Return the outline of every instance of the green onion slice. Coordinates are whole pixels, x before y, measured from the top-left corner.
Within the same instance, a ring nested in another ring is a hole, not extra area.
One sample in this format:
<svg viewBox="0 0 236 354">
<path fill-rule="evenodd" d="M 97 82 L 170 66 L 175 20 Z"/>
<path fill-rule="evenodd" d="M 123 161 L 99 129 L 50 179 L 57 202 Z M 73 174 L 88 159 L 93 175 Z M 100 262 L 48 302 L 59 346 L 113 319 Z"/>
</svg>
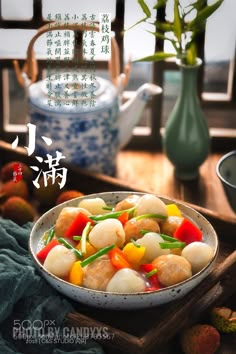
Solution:
<svg viewBox="0 0 236 354">
<path fill-rule="evenodd" d="M 55 232 L 54 228 L 52 228 L 48 233 L 47 237 L 44 243 L 46 245 L 54 238 Z"/>
<path fill-rule="evenodd" d="M 81 267 L 85 267 L 86 266 L 93 261 L 98 258 L 107 253 L 115 247 L 115 244 L 112 244 L 112 245 L 105 247 L 101 249 L 94 254 L 90 256 L 81 262 Z"/>
<path fill-rule="evenodd" d="M 136 242 L 133 238 L 131 238 L 131 242 L 138 248 L 142 247 L 141 246 L 140 244 Z"/>
<path fill-rule="evenodd" d="M 86 253 L 86 243 L 87 237 L 91 228 L 91 222 L 88 222 L 85 227 L 82 233 L 81 242 L 81 251 L 83 255 Z"/>
<path fill-rule="evenodd" d="M 80 241 L 82 237 L 83 236 L 73 236 L 73 240 L 78 241 Z"/>
<path fill-rule="evenodd" d="M 58 242 L 62 243 L 66 248 L 73 250 L 74 254 L 80 259 L 84 258 L 82 257 L 82 253 L 78 250 L 76 249 L 69 243 L 64 239 L 62 238 L 58 238 Z"/>
<path fill-rule="evenodd" d="M 152 276 L 157 273 L 157 269 L 156 268 L 154 269 L 144 275 L 148 278 Z"/>
<path fill-rule="evenodd" d="M 136 220 L 139 220 L 147 218 L 154 218 L 161 219 L 165 219 L 168 217 L 163 215 L 151 213 L 150 214 L 146 214 L 140 215 L 135 217 Z"/>
<path fill-rule="evenodd" d="M 135 207 L 132 207 L 132 208 L 119 211 L 115 212 L 113 212 L 105 214 L 90 216 L 89 218 L 92 220 L 97 221 L 95 222 L 105 220 L 111 218 L 117 218 L 122 214 L 125 212 L 128 212 L 129 214 L 134 211 Z"/>
<path fill-rule="evenodd" d="M 161 236 L 163 239 L 163 240 L 171 242 L 176 242 L 177 240 L 176 238 L 160 233 L 156 233 L 156 234 Z M 142 235 L 145 235 L 147 233 L 152 232 L 152 231 L 144 229 L 140 231 L 141 236 Z"/>
<path fill-rule="evenodd" d="M 161 249 L 169 249 L 182 248 L 186 246 L 186 243 L 184 242 L 160 242 L 159 244 Z"/>
</svg>

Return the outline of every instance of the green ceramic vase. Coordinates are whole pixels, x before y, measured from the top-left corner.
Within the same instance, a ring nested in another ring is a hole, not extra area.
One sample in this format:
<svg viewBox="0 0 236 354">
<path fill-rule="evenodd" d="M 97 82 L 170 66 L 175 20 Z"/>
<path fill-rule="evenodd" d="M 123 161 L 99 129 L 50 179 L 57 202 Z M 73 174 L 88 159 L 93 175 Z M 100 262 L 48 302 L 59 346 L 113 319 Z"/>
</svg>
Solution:
<svg viewBox="0 0 236 354">
<path fill-rule="evenodd" d="M 175 176 L 181 180 L 191 180 L 196 179 L 199 175 L 199 167 L 208 156 L 210 143 L 209 130 L 203 113 L 200 106 L 197 93 L 197 79 L 198 67 L 203 63 L 199 58 L 197 64 L 193 66 L 178 64 L 180 66 L 181 74 L 181 87 L 179 95 L 172 112 L 167 121 L 163 138 L 163 147 L 166 154 L 169 159 L 175 167 Z"/>
</svg>

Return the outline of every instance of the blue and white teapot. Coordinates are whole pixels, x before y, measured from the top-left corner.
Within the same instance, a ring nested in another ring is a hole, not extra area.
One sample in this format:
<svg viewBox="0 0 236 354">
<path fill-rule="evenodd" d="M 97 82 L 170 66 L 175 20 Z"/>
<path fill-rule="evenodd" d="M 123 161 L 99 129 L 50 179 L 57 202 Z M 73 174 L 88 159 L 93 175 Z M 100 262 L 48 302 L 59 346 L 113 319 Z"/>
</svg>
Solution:
<svg viewBox="0 0 236 354">
<path fill-rule="evenodd" d="M 48 78 L 35 83 L 37 76 L 37 62 L 34 55 L 33 46 L 37 38 L 45 32 L 63 29 L 79 31 L 99 31 L 99 26 L 88 24 L 84 25 L 74 24 L 66 24 L 51 23 L 40 28 L 29 44 L 27 52 L 27 60 L 21 72 L 17 61 L 13 62 L 19 83 L 26 88 L 28 98 L 31 123 L 37 126 L 36 145 L 35 152 L 41 156 L 54 155 L 56 151 L 60 151 L 65 157 L 65 161 L 93 172 L 97 172 L 109 175 L 115 175 L 116 165 L 116 157 L 119 150 L 127 144 L 132 135 L 132 130 L 139 120 L 146 102 L 151 96 L 163 92 L 160 87 L 150 83 L 143 84 L 136 92 L 134 97 L 122 105 L 120 103 L 122 91 L 128 82 L 129 74 L 129 65 L 125 68 L 125 73 L 120 74 L 119 55 L 118 48 L 115 38 L 111 37 L 111 58 L 109 62 L 109 69 L 112 82 L 99 77 L 92 78 L 84 89 L 82 73 L 73 71 L 61 73 L 63 79 L 59 82 L 57 73 L 51 75 L 49 84 Z M 41 136 L 50 138 L 52 142 L 51 146 L 46 145 Z M 56 104 L 58 97 L 62 97 L 61 104 Z M 93 105 L 90 98 L 94 98 Z"/>
</svg>

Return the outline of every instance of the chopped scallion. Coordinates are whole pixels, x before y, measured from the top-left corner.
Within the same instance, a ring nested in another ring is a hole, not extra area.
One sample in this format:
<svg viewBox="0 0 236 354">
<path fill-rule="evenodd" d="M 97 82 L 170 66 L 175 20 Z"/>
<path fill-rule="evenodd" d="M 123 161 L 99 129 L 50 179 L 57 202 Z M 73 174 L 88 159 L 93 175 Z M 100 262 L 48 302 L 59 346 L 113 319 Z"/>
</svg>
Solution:
<svg viewBox="0 0 236 354">
<path fill-rule="evenodd" d="M 163 215 L 151 213 L 150 214 L 146 214 L 140 215 L 135 217 L 136 220 L 139 220 L 149 218 L 165 219 L 168 217 Z"/>
<path fill-rule="evenodd" d="M 52 240 L 55 234 L 55 231 L 53 227 L 48 233 L 48 235 L 44 243 L 46 245 Z"/>
<path fill-rule="evenodd" d="M 133 208 L 128 209 L 115 212 L 113 212 L 105 214 L 90 216 L 90 219 L 96 221 L 96 222 L 99 221 L 105 220 L 111 218 L 117 218 L 122 214 L 125 212 L 128 212 L 130 214 L 133 210 L 134 212 L 135 207 L 131 207 Z"/>
<path fill-rule="evenodd" d="M 115 247 L 115 244 L 113 244 L 111 245 L 101 249 L 94 254 L 90 256 L 81 262 L 81 266 L 84 267 L 86 266 L 93 261 L 98 258 L 107 253 Z"/>
<path fill-rule="evenodd" d="M 73 250 L 74 254 L 80 259 L 84 258 L 82 257 L 82 253 L 78 250 L 73 247 L 72 245 L 62 238 L 59 238 L 58 241 L 59 242 L 63 244 L 66 248 Z"/>
<path fill-rule="evenodd" d="M 86 240 L 90 230 L 91 226 L 91 222 L 88 222 L 85 227 L 82 233 L 81 242 L 81 251 L 83 255 L 86 253 Z"/>
<path fill-rule="evenodd" d="M 80 241 L 82 237 L 83 236 L 73 236 L 73 240 L 78 241 Z"/>
<path fill-rule="evenodd" d="M 140 244 L 136 242 L 133 238 L 131 238 L 131 242 L 138 248 L 142 247 L 141 246 Z"/>
<path fill-rule="evenodd" d="M 161 249 L 169 249 L 182 248 L 186 246 L 186 243 L 184 242 L 160 242 L 159 244 Z"/>
<path fill-rule="evenodd" d="M 105 206 L 101 208 L 104 210 L 113 210 L 113 207 Z"/>
<path fill-rule="evenodd" d="M 144 275 L 148 278 L 152 276 L 157 273 L 157 269 L 156 268 L 154 269 Z"/>
</svg>

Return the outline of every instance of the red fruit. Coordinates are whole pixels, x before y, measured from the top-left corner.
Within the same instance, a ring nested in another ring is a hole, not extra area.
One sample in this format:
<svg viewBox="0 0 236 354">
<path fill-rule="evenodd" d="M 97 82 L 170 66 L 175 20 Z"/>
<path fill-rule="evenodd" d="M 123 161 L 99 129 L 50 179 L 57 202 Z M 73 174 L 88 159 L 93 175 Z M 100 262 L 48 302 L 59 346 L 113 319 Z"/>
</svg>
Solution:
<svg viewBox="0 0 236 354">
<path fill-rule="evenodd" d="M 5 195 L 6 197 L 17 196 L 21 197 L 24 199 L 29 199 L 29 193 L 27 185 L 25 181 L 21 180 L 20 181 L 16 183 L 12 180 L 7 182 L 2 185 L 1 193 Z"/>
<path fill-rule="evenodd" d="M 27 184 L 32 183 L 33 175 L 33 173 L 31 169 L 25 164 L 19 161 L 14 161 L 6 164 L 1 168 L 0 175 L 0 180 L 1 178 L 2 182 L 6 182 L 10 180 L 13 180 L 13 174 L 15 170 L 15 167 L 18 166 L 21 168 L 22 176 L 23 180 L 27 182 Z"/>
<path fill-rule="evenodd" d="M 22 198 L 20 197 L 14 196 L 9 198 L 8 198 L 6 202 L 3 204 L 2 209 L 2 214 L 3 218 L 8 219 L 10 219 L 16 223 L 20 225 L 22 225 L 30 221 L 33 221 L 36 214 L 36 213 L 32 205 Z"/>
<path fill-rule="evenodd" d="M 56 201 L 56 205 L 60 204 L 66 201 L 79 197 L 85 195 L 81 192 L 76 190 L 65 190 L 67 191 L 63 191 L 58 197 Z"/>
<path fill-rule="evenodd" d="M 199 324 L 193 326 L 183 332 L 181 339 L 181 345 L 182 349 L 185 354 L 212 354 L 216 352 L 220 344 L 220 335 L 216 328 L 210 325 L 204 324 Z"/>
</svg>

